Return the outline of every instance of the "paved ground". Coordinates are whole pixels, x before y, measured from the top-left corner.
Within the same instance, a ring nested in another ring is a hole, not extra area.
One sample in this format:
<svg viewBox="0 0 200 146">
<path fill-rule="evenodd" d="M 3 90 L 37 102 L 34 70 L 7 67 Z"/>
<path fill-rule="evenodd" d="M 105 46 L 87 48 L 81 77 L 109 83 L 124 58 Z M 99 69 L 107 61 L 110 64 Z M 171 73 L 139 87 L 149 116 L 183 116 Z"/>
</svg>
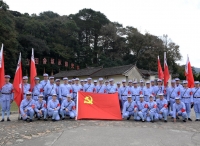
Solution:
<svg viewBox="0 0 200 146">
<path fill-rule="evenodd" d="M 156 146 L 164 145 L 177 146 L 195 146 L 200 145 L 200 122 L 190 122 L 182 123 L 181 121 L 176 123 L 172 123 L 170 118 L 167 123 L 160 121 L 153 123 L 148 123 L 136 122 L 132 120 L 128 121 L 108 121 L 88 120 L 84 120 L 76 121 L 68 119 L 64 121 L 55 122 L 47 121 L 48 122 L 40 121 L 35 121 L 32 123 L 28 123 L 21 121 L 17 121 L 17 114 L 11 116 L 11 122 L 0 123 L 0 145 L 32 146 L 41 146 L 45 145 L 50 146 L 64 146 L 69 145 L 92 146 L 96 145 L 113 146 L 113 145 L 118 146 L 127 146 L 132 145 L 137 146 L 141 145 Z M 194 115 L 192 117 L 194 120 Z"/>
</svg>

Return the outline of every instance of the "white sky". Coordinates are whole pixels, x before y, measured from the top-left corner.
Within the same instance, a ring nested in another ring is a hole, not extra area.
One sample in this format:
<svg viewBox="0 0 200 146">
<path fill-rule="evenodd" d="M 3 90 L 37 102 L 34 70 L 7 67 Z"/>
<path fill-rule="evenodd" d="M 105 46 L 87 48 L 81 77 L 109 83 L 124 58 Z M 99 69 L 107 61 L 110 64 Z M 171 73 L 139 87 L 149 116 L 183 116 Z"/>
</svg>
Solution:
<svg viewBox="0 0 200 146">
<path fill-rule="evenodd" d="M 191 64 L 196 67 L 200 67 L 200 0 L 3 0 L 10 6 L 10 10 L 15 10 L 24 13 L 26 12 L 30 14 L 34 13 L 38 14 L 41 12 L 50 10 L 57 13 L 61 15 L 67 15 L 76 13 L 80 10 L 84 8 L 90 8 L 94 10 L 99 11 L 105 14 L 109 20 L 121 23 L 124 27 L 127 26 L 132 26 L 136 28 L 143 33 L 148 32 L 154 35 L 161 36 L 166 33 L 174 42 L 180 46 L 180 51 L 183 57 L 183 59 L 177 63 L 186 64 L 187 53 L 189 55 Z"/>
</svg>

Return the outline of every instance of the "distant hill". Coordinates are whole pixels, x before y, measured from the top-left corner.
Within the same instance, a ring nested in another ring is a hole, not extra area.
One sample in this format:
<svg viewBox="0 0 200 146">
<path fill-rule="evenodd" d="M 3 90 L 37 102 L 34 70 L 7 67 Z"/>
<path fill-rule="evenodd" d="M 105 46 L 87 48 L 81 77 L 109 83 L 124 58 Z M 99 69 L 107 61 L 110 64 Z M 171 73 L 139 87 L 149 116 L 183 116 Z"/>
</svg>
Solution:
<svg viewBox="0 0 200 146">
<path fill-rule="evenodd" d="M 195 66 L 194 70 L 195 68 L 196 73 L 200 73 L 200 68 L 196 68 Z"/>
</svg>

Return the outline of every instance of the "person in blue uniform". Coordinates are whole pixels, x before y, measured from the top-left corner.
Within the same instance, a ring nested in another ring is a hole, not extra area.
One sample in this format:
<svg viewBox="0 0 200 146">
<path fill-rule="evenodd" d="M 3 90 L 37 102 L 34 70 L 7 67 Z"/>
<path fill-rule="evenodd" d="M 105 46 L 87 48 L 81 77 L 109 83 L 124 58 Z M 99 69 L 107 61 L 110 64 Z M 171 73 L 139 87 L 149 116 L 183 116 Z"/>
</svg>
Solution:
<svg viewBox="0 0 200 146">
<path fill-rule="evenodd" d="M 140 100 L 136 102 L 137 106 L 137 115 L 136 120 L 139 120 L 137 121 L 142 120 L 142 122 L 145 122 L 147 114 L 148 104 L 145 100 L 144 102 L 144 95 L 141 94 L 140 96 Z"/>
<path fill-rule="evenodd" d="M 158 118 L 161 120 L 163 118 L 164 118 L 164 122 L 167 122 L 168 110 L 168 103 L 166 99 L 164 97 L 163 93 L 161 93 L 160 92 L 159 97 L 156 101 L 157 105 Z"/>
<path fill-rule="evenodd" d="M 7 114 L 7 121 L 10 121 L 10 110 L 11 104 L 13 101 L 13 85 L 9 82 L 10 80 L 10 75 L 5 75 L 5 83 L 1 90 L 0 91 L 2 95 L 1 100 L 2 114 L 2 118 L 1 122 L 4 122 L 4 115 L 6 111 Z"/>
<path fill-rule="evenodd" d="M 32 96 L 33 100 L 37 101 L 38 100 L 38 96 L 41 94 L 43 94 L 43 90 L 44 91 L 41 84 L 39 84 L 39 77 L 35 77 L 34 80 L 35 78 L 35 85 L 32 92 Z"/>
<path fill-rule="evenodd" d="M 77 99 L 78 91 L 83 91 L 83 89 L 81 85 L 79 83 L 79 78 L 75 78 L 75 82 L 73 86 L 72 84 L 72 91 L 71 96 L 72 94 L 72 99 L 75 103 L 76 104 L 77 103 Z"/>
<path fill-rule="evenodd" d="M 195 86 L 192 90 L 194 103 L 194 108 L 196 119 L 195 121 L 200 121 L 200 92 L 199 85 L 199 81 L 195 81 Z"/>
<path fill-rule="evenodd" d="M 47 117 L 46 119 L 47 115 L 47 105 L 45 100 L 43 100 L 43 94 L 40 94 L 38 99 L 39 100 L 35 102 L 35 111 L 37 115 L 39 121 L 41 117 L 43 117 L 45 122 L 46 120 L 47 122 Z"/>
<path fill-rule="evenodd" d="M 48 79 L 48 74 L 44 73 L 43 75 L 43 79 L 44 80 L 40 81 L 40 83 L 42 87 L 43 92 L 42 90 L 43 93 L 44 91 L 43 95 L 44 93 L 44 97 L 47 93 L 46 92 L 48 92 L 44 90 L 46 87 L 50 82 Z"/>
<path fill-rule="evenodd" d="M 28 91 L 26 94 L 26 98 L 22 100 L 21 104 L 20 105 L 20 110 L 21 116 L 24 121 L 28 121 L 28 117 L 29 117 L 29 121 L 32 122 L 33 120 L 34 113 L 35 107 L 35 102 L 31 97 L 32 93 Z"/>
<path fill-rule="evenodd" d="M 67 99 L 63 101 L 61 106 L 60 113 L 62 116 L 62 120 L 66 119 L 65 118 L 65 116 L 69 116 L 71 120 L 72 119 L 76 117 L 76 113 L 75 102 L 72 100 L 70 99 L 72 98 L 70 94 L 68 94 L 67 97 Z"/>
<path fill-rule="evenodd" d="M 28 77 L 27 76 L 23 76 L 23 85 L 22 83 L 23 87 L 23 99 L 27 98 L 25 97 L 27 96 L 25 96 L 28 91 L 30 91 L 30 84 L 28 82 Z"/>
<path fill-rule="evenodd" d="M 84 90 L 83 88 L 84 92 L 92 92 L 93 93 L 95 89 L 94 86 L 94 84 L 92 84 L 92 78 L 89 78 L 87 79 L 88 81 L 89 82 L 84 85 Z"/>
<path fill-rule="evenodd" d="M 136 121 L 137 113 L 137 106 L 135 102 L 135 101 L 132 100 L 132 95 L 128 95 L 127 97 L 127 101 L 124 103 L 122 112 L 123 116 L 121 117 L 126 118 L 127 118 L 128 121 L 131 117 L 132 115 Z"/>
<path fill-rule="evenodd" d="M 46 99 L 47 103 L 52 99 L 52 95 L 54 94 L 58 95 L 56 93 L 56 86 L 54 82 L 54 77 L 49 77 L 50 83 L 49 84 L 45 86 L 44 91 L 47 91 L 45 93 L 47 94 L 43 96 L 45 96 L 45 101 Z"/>
<path fill-rule="evenodd" d="M 190 118 L 191 108 L 191 104 L 193 104 L 193 97 L 192 93 L 193 95 L 192 90 L 191 88 L 188 88 L 188 83 L 187 81 L 183 81 L 183 86 L 180 90 L 181 94 L 180 93 L 181 97 L 181 101 L 185 104 L 186 108 L 186 110 L 187 116 L 189 121 L 192 121 L 191 116 Z"/>
<path fill-rule="evenodd" d="M 60 85 L 60 94 L 59 92 L 60 97 L 59 97 L 61 101 L 62 104 L 62 100 L 63 102 L 66 98 L 68 94 L 72 94 L 73 90 L 72 92 L 72 86 L 68 83 L 68 79 L 69 78 L 65 77 L 63 79 L 63 84 Z"/>
<path fill-rule="evenodd" d="M 151 94 L 149 98 L 148 106 L 147 115 L 147 121 L 150 122 L 150 120 L 153 124 L 154 122 L 154 121 L 158 119 L 157 106 L 157 104 L 154 100 L 154 95 Z"/>
<path fill-rule="evenodd" d="M 52 96 L 52 99 L 50 99 L 47 105 L 48 113 L 49 116 L 52 117 L 52 121 L 54 122 L 60 120 L 59 112 L 60 108 L 60 104 L 58 100 L 57 101 L 57 96 L 55 92 Z"/>
<path fill-rule="evenodd" d="M 186 122 L 187 116 L 185 104 L 182 102 L 181 103 L 180 97 L 176 96 L 178 97 L 175 97 L 175 103 L 173 105 L 173 111 L 171 112 L 173 119 L 174 122 L 176 122 L 176 118 L 179 116 L 182 116 L 183 122 Z"/>
</svg>

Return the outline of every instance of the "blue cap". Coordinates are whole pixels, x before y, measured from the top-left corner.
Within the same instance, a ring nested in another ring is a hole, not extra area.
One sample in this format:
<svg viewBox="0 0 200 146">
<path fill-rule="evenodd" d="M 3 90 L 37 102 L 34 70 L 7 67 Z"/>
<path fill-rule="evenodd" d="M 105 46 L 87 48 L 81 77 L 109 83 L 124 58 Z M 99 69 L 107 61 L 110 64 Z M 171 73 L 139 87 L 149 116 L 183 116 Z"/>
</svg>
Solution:
<svg viewBox="0 0 200 146">
<path fill-rule="evenodd" d="M 130 94 L 129 93 L 127 97 L 129 98 L 132 98 L 132 95 Z"/>
<path fill-rule="evenodd" d="M 63 80 L 68 80 L 68 78 L 66 77 L 64 77 Z"/>
<path fill-rule="evenodd" d="M 43 76 L 44 77 L 48 77 L 48 74 L 44 73 Z"/>
<path fill-rule="evenodd" d="M 103 81 L 103 78 L 99 78 L 99 81 Z"/>
<path fill-rule="evenodd" d="M 185 80 L 184 79 L 183 84 L 187 84 L 189 82 Z"/>
<path fill-rule="evenodd" d="M 67 81 L 70 83 L 73 81 L 69 80 Z"/>
<path fill-rule="evenodd" d="M 157 79 L 157 82 L 162 82 L 162 80 L 161 79 Z"/>
<path fill-rule="evenodd" d="M 180 97 L 175 97 L 175 101 L 176 100 L 180 99 Z"/>
<path fill-rule="evenodd" d="M 38 77 L 33 78 L 36 80 L 40 80 L 40 78 Z"/>
<path fill-rule="evenodd" d="M 121 82 L 117 82 L 117 85 L 121 84 L 119 83 Z"/>
<path fill-rule="evenodd" d="M 54 79 L 54 77 L 52 76 L 50 77 L 48 78 L 50 79 Z"/>
<path fill-rule="evenodd" d="M 10 78 L 10 75 L 6 75 L 3 77 L 7 78 Z"/>
<path fill-rule="evenodd" d="M 196 81 L 193 83 L 198 84 L 199 84 L 199 81 Z"/>
<path fill-rule="evenodd" d="M 171 83 L 175 83 L 175 80 L 172 80 Z"/>
<path fill-rule="evenodd" d="M 123 80 L 122 79 L 122 83 L 125 83 L 127 81 Z"/>
<path fill-rule="evenodd" d="M 159 93 L 159 96 L 163 96 L 164 94 L 163 93 Z"/>
<path fill-rule="evenodd" d="M 79 81 L 79 78 L 75 78 L 76 81 Z"/>
<path fill-rule="evenodd" d="M 42 98 L 43 98 L 43 94 L 41 94 L 37 97 Z"/>
<path fill-rule="evenodd" d="M 87 77 L 87 80 L 91 80 L 93 79 L 89 77 L 88 79 Z"/>
<path fill-rule="evenodd" d="M 142 94 L 141 93 L 140 98 L 143 98 L 145 96 Z"/>
<path fill-rule="evenodd" d="M 23 76 L 23 80 L 27 80 L 29 78 L 27 76 Z"/>
<path fill-rule="evenodd" d="M 27 90 L 26 95 L 28 94 L 32 94 L 32 92 L 28 91 Z"/>
<path fill-rule="evenodd" d="M 95 83 L 97 83 L 97 80 L 92 81 Z"/>
<path fill-rule="evenodd" d="M 57 96 L 57 94 L 55 93 L 53 93 L 52 96 Z"/>
<path fill-rule="evenodd" d="M 54 81 L 59 82 L 60 82 L 60 79 L 57 79 Z"/>
<path fill-rule="evenodd" d="M 109 79 L 109 82 L 113 81 L 113 79 Z"/>
</svg>

